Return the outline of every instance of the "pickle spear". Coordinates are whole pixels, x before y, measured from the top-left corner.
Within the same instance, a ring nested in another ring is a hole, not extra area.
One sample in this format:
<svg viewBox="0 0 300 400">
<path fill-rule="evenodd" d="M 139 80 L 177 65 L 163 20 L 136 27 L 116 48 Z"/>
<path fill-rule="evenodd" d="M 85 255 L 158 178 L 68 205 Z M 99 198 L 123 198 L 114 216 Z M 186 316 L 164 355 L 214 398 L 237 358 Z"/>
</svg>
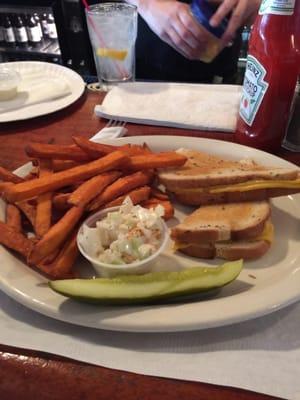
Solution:
<svg viewBox="0 0 300 400">
<path fill-rule="evenodd" d="M 200 267 L 188 268 L 180 271 L 168 272 L 154 272 L 142 275 L 133 275 L 121 276 L 110 279 L 106 278 L 86 279 L 74 279 L 58 280 L 49 282 L 50 288 L 63 295 L 80 301 L 103 304 L 135 304 L 139 303 L 144 304 L 172 298 L 180 296 L 200 293 L 224 286 L 236 279 L 241 271 L 243 264 L 243 260 L 229 262 L 217 267 Z"/>
</svg>

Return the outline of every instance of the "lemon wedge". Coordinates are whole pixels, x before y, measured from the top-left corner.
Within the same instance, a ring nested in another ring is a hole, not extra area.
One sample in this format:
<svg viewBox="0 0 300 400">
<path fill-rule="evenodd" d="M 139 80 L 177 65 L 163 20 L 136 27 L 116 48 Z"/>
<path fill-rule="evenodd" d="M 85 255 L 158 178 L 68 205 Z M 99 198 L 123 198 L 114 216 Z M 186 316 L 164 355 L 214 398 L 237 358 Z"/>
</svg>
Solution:
<svg viewBox="0 0 300 400">
<path fill-rule="evenodd" d="M 127 50 L 123 50 L 104 48 L 98 48 L 97 50 L 97 54 L 98 56 L 110 58 L 115 60 L 122 61 L 126 58 L 128 52 Z"/>
</svg>

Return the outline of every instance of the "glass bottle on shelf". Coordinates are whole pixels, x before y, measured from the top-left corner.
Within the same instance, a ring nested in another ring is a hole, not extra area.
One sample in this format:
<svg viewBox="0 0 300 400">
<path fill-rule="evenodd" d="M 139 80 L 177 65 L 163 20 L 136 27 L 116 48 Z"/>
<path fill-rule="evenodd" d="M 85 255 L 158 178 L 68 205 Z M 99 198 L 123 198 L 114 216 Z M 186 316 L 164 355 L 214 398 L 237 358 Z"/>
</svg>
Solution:
<svg viewBox="0 0 300 400">
<path fill-rule="evenodd" d="M 5 40 L 4 35 L 4 21 L 3 16 L 4 15 L 0 14 L 0 45 L 3 45 Z"/>
<path fill-rule="evenodd" d="M 16 44 L 16 40 L 15 35 L 10 17 L 7 15 L 5 15 L 4 18 L 3 26 L 4 28 L 4 36 L 5 44 L 8 46 L 15 46 Z"/>
<path fill-rule="evenodd" d="M 41 39 L 43 36 L 43 34 L 41 25 L 41 21 L 39 16 L 38 13 L 35 12 L 33 15 L 34 18 L 36 22 L 39 32 Z"/>
<path fill-rule="evenodd" d="M 17 44 L 21 46 L 26 46 L 28 43 L 28 38 L 25 26 L 22 18 L 20 15 L 16 15 L 14 20 L 15 34 Z"/>
<path fill-rule="evenodd" d="M 27 18 L 27 29 L 29 41 L 32 46 L 35 46 L 41 42 L 41 38 L 40 33 L 36 20 L 33 15 L 29 15 Z"/>
<path fill-rule="evenodd" d="M 57 32 L 54 18 L 52 14 L 50 13 L 49 12 L 47 19 L 48 31 L 48 35 L 49 39 L 54 40 L 55 40 L 59 37 L 57 37 Z"/>
<path fill-rule="evenodd" d="M 49 32 L 47 20 L 47 14 L 45 13 L 43 13 L 41 17 L 41 21 L 42 33 L 44 38 L 48 38 L 49 34 L 48 34 Z"/>
</svg>

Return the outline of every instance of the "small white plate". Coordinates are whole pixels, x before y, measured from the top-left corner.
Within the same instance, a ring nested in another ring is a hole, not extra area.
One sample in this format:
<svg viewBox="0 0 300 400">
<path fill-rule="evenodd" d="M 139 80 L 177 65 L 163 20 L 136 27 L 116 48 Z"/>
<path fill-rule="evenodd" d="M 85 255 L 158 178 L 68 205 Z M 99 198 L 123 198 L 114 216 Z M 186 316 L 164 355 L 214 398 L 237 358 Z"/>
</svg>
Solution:
<svg viewBox="0 0 300 400">
<path fill-rule="evenodd" d="M 26 107 L 5 112 L 0 114 L 0 122 L 9 122 L 23 120 L 48 114 L 67 107 L 81 97 L 85 89 L 85 83 L 79 74 L 68 68 L 60 65 L 45 62 L 33 61 L 24 61 L 20 62 L 10 62 L 1 64 L 1 66 L 6 66 L 9 68 L 13 68 L 18 72 L 22 74 L 22 72 L 35 72 L 37 73 L 41 72 L 46 76 L 60 77 L 67 81 L 71 90 L 70 94 L 56 100 L 46 101 L 42 103 L 29 105 Z"/>
<path fill-rule="evenodd" d="M 102 329 L 122 331 L 145 332 L 186 331 L 226 325 L 258 317 L 278 310 L 300 299 L 300 195 L 294 195 L 273 199 L 272 204 L 272 217 L 275 227 L 275 240 L 269 252 L 260 259 L 246 263 L 238 279 L 222 289 L 212 297 L 197 299 L 186 299 L 176 303 L 142 306 L 99 306 L 84 304 L 65 298 L 54 292 L 47 285 L 47 280 L 38 273 L 29 268 L 9 251 L 0 246 L 0 288 L 15 300 L 32 309 L 53 318 L 80 325 Z M 155 151 L 164 151 L 183 147 L 211 153 L 234 159 L 249 157 L 262 164 L 283 167 L 295 167 L 294 165 L 270 154 L 228 142 L 206 139 L 172 136 L 143 136 L 117 139 L 106 143 L 117 144 L 131 143 L 138 144 L 145 142 Z M 174 254 L 171 249 L 167 249 L 160 258 L 160 267 L 193 266 L 201 264 L 220 265 L 221 259 L 208 262 Z M 191 208 L 176 207 L 176 218 L 181 219 Z M 0 219 L 4 218 L 5 205 L 0 203 Z M 24 174 L 31 168 L 27 165 L 22 167 L 18 172 Z"/>
</svg>

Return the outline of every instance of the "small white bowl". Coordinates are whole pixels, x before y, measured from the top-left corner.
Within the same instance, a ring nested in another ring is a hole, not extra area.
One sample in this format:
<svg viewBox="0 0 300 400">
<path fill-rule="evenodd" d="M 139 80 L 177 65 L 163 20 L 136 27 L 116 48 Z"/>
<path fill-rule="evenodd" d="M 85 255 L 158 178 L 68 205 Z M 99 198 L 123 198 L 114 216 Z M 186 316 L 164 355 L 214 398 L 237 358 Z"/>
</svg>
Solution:
<svg viewBox="0 0 300 400">
<path fill-rule="evenodd" d="M 15 70 L 0 66 L 0 101 L 5 101 L 13 99 L 17 94 L 17 89 L 19 84 L 21 80 L 21 78 L 20 74 L 16 71 Z"/>
<path fill-rule="evenodd" d="M 118 275 L 123 275 L 144 274 L 150 271 L 155 260 L 164 250 L 167 244 L 169 236 L 167 224 L 161 219 L 161 229 L 162 235 L 160 247 L 151 256 L 139 261 L 134 262 L 129 264 L 121 264 L 117 265 L 104 263 L 89 255 L 83 247 L 80 241 L 80 237 L 82 236 L 83 232 L 83 226 L 86 225 L 89 227 L 96 227 L 96 222 L 106 217 L 109 212 L 117 211 L 120 207 L 112 207 L 100 211 L 92 215 L 84 221 L 80 228 L 78 232 L 77 239 L 77 243 L 79 250 L 84 257 L 91 262 L 96 272 L 103 277 L 107 277 L 109 278 L 114 277 Z"/>
</svg>

